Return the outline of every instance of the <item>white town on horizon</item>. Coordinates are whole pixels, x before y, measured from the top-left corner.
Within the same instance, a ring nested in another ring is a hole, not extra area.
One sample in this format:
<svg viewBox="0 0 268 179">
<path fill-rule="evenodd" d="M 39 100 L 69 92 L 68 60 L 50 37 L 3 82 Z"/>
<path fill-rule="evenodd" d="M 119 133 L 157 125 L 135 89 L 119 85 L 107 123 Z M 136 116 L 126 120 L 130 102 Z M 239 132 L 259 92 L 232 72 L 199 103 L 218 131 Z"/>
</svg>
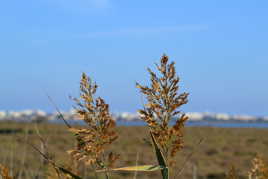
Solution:
<svg viewBox="0 0 268 179">
<path fill-rule="evenodd" d="M 224 113 L 220 113 L 200 112 L 190 112 L 185 114 L 189 116 L 189 121 L 223 121 L 227 121 L 248 122 L 260 122 L 258 121 L 268 122 L 268 116 L 263 117 L 259 117 L 247 115 L 231 115 Z M 18 111 L 4 110 L 0 110 L 0 120 L 4 120 L 29 121 L 33 121 L 38 119 L 50 121 L 57 120 L 59 116 L 59 112 L 48 113 L 44 111 L 40 110 L 26 110 Z M 120 113 L 114 113 L 112 114 L 115 120 L 120 121 L 140 121 L 139 114 L 137 113 L 122 112 Z M 60 112 L 63 116 L 65 120 L 80 120 L 75 115 L 75 111 L 73 110 L 69 110 L 71 111 L 62 111 Z"/>
</svg>

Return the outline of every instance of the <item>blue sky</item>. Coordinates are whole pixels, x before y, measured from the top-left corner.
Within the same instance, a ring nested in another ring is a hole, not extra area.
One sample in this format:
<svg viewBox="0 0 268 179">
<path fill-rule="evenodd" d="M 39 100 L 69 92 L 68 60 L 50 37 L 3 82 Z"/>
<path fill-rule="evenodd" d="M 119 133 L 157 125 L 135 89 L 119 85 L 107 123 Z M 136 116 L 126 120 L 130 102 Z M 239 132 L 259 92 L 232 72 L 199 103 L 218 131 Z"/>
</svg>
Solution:
<svg viewBox="0 0 268 179">
<path fill-rule="evenodd" d="M 208 0 L 198 1 L 156 1 L 94 0 L 14 0 L 14 1 L 0 1 L 0 69 L 0 110 L 42 109 L 48 111 L 54 111 L 45 94 L 49 94 L 61 109 L 67 110 L 72 107 L 72 102 L 68 99 L 69 95 L 78 96 L 79 80 L 82 72 L 87 72 L 100 86 L 98 94 L 105 98 L 114 112 L 127 111 L 134 112 L 141 107 L 141 97 L 134 85 L 136 81 L 146 84 L 149 77 L 146 71 L 146 67 L 151 66 L 165 53 L 176 63 L 177 72 L 181 79 L 181 90 L 190 92 L 189 103 L 181 109 L 186 112 L 195 111 L 225 112 L 232 114 L 268 115 L 268 33 L 268 1 L 227 0 L 223 1 Z"/>
</svg>

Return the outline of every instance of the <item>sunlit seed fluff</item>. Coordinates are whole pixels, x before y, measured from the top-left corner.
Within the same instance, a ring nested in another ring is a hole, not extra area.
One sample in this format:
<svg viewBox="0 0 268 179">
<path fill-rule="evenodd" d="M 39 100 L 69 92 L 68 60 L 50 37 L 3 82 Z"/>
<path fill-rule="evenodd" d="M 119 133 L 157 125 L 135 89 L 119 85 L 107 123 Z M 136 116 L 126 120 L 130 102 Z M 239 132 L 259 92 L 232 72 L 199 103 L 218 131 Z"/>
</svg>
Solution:
<svg viewBox="0 0 268 179">
<path fill-rule="evenodd" d="M 80 98 L 74 98 L 74 100 L 77 104 L 76 110 L 77 116 L 87 124 L 87 129 L 79 129 L 71 128 L 70 130 L 75 134 L 77 141 L 77 147 L 73 150 L 68 153 L 76 159 L 84 161 L 86 165 L 93 165 L 98 167 L 96 168 L 102 168 L 105 166 L 111 166 L 119 158 L 117 154 L 112 154 L 116 156 L 109 156 L 105 155 L 107 149 L 118 137 L 117 133 L 113 130 L 116 124 L 111 115 L 109 111 L 109 105 L 105 103 L 105 101 L 101 97 L 95 98 L 95 94 L 97 89 L 96 83 L 92 83 L 91 79 L 83 72 L 80 84 Z"/>
<path fill-rule="evenodd" d="M 268 164 L 264 162 L 264 161 L 260 156 L 256 156 L 252 161 L 252 167 L 249 173 L 249 175 L 251 178 L 254 177 L 258 179 L 267 179 L 268 177 Z"/>
<path fill-rule="evenodd" d="M 183 114 L 176 109 L 180 108 L 184 104 L 188 102 L 187 98 L 189 94 L 187 93 L 178 94 L 179 87 L 178 85 L 179 81 L 179 77 L 176 76 L 175 64 L 174 62 L 168 63 L 169 59 L 167 55 L 163 55 L 160 60 L 160 64 L 156 64 L 158 73 L 153 72 L 149 67 L 148 71 L 150 75 L 151 84 L 150 87 L 146 86 L 143 86 L 136 82 L 136 87 L 140 89 L 140 92 L 144 94 L 147 100 L 147 104 L 144 105 L 144 109 L 138 111 L 142 120 L 143 120 L 147 123 L 160 146 L 166 158 L 170 157 L 174 157 L 177 152 L 183 147 L 182 132 L 184 125 L 188 118 Z M 170 120 L 176 119 L 175 123 L 172 127 Z"/>
</svg>

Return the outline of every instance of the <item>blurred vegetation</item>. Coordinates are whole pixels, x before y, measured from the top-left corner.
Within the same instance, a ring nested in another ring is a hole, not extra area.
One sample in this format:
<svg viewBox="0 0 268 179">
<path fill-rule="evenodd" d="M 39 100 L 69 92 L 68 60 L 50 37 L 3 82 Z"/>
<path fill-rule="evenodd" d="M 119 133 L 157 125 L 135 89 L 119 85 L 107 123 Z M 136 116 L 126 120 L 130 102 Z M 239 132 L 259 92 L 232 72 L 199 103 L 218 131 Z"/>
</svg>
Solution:
<svg viewBox="0 0 268 179">
<path fill-rule="evenodd" d="M 182 178 L 193 178 L 193 173 L 197 173 L 198 179 L 212 178 L 223 179 L 232 165 L 236 166 L 236 172 L 239 178 L 247 178 L 248 172 L 251 168 L 251 160 L 258 154 L 266 161 L 268 161 L 268 155 L 267 151 L 268 147 L 268 129 L 242 128 L 233 128 L 193 127 L 186 127 L 185 132 L 185 148 L 178 153 L 177 159 L 178 163 L 176 167 L 178 170 L 182 167 L 186 157 L 195 149 L 194 153 L 187 163 L 182 173 Z M 39 153 L 26 143 L 30 143 L 42 150 L 44 148 L 39 135 L 41 135 L 48 147 L 47 151 L 50 157 L 58 163 L 67 166 L 73 166 L 73 162 L 66 151 L 75 147 L 75 137 L 68 131 L 66 126 L 59 124 L 43 123 L 39 124 L 33 123 L 23 123 L 7 121 L 0 122 L 0 163 L 9 169 L 10 175 L 16 178 L 45 178 L 51 169 L 46 167 L 46 163 Z M 149 164 L 157 164 L 152 148 L 147 141 L 150 137 L 146 127 L 138 126 L 120 126 L 116 128 L 120 137 L 111 148 L 116 151 L 120 151 L 121 156 L 116 167 Z M 136 173 L 121 172 L 121 173 L 112 173 L 111 178 L 133 178 L 135 176 L 142 179 L 149 178 L 161 178 L 161 172 L 146 173 L 142 172 Z M 88 171 L 82 164 L 79 164 L 79 170 L 84 179 L 94 175 Z M 200 145 L 196 145 L 201 138 L 205 138 L 204 142 Z"/>
</svg>

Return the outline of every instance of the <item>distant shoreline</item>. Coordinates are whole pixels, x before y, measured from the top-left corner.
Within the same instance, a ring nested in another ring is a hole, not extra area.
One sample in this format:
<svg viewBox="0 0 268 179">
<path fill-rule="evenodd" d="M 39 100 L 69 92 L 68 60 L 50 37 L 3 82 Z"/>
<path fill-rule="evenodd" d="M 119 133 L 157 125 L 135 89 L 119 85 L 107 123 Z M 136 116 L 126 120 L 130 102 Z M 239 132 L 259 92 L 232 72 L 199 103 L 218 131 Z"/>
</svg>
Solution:
<svg viewBox="0 0 268 179">
<path fill-rule="evenodd" d="M 200 121 L 190 121 L 186 122 L 186 127 L 210 127 L 229 128 L 268 128 L 268 122 L 262 121 L 242 121 L 244 122 L 238 121 L 208 121 L 202 120 Z M 120 126 L 146 126 L 146 123 L 142 121 L 136 121 L 118 120 L 120 121 L 116 121 L 117 125 Z M 81 120 L 67 120 L 68 123 L 72 125 L 85 125 L 85 123 Z M 47 123 L 64 124 L 64 122 L 60 119 L 56 119 L 58 120 L 47 120 L 40 122 L 43 123 Z M 38 121 L 22 120 L 0 120 L 2 122 L 36 122 Z"/>
</svg>

